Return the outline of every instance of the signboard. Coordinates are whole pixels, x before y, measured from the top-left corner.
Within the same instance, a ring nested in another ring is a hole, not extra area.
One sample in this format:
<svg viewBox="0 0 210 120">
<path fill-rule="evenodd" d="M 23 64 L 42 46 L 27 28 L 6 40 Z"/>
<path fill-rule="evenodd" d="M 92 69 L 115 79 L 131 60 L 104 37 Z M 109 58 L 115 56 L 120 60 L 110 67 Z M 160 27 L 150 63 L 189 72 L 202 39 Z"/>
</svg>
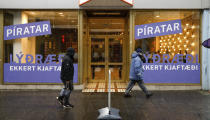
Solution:
<svg viewBox="0 0 210 120">
<path fill-rule="evenodd" d="M 121 0 L 133 6 L 134 2 L 133 0 Z"/>
<path fill-rule="evenodd" d="M 63 56 L 64 55 L 59 55 L 57 59 L 57 60 L 56 59 L 56 55 L 52 54 L 47 56 L 45 60 L 42 62 L 43 55 L 36 55 L 34 58 L 32 55 L 28 54 L 24 57 L 21 55 L 16 54 L 16 56 L 18 59 L 17 63 L 12 61 L 12 55 L 10 55 L 10 63 L 4 63 L 4 82 L 7 83 L 61 83 L 60 77 L 61 67 L 61 60 Z M 78 83 L 78 64 L 74 64 L 74 76 L 73 81 L 74 83 Z M 24 59 L 26 62 L 27 63 L 22 63 L 20 62 Z M 59 62 L 54 62 L 57 61 Z"/>
<path fill-rule="evenodd" d="M 199 84 L 200 82 L 200 65 L 198 62 L 198 55 L 194 56 L 193 56 L 190 54 L 182 55 L 184 54 L 177 54 L 172 58 L 171 59 L 169 55 L 170 54 L 163 54 L 163 55 L 162 59 L 159 54 L 150 55 L 152 54 L 145 55 L 144 53 L 144 57 L 146 61 L 147 62 L 143 64 L 144 73 L 143 75 L 145 83 L 182 83 Z M 152 63 L 148 63 L 150 57 L 151 61 L 152 59 Z M 170 62 L 169 58 L 170 59 L 172 60 Z M 159 62 L 162 61 L 162 63 Z"/>
<path fill-rule="evenodd" d="M 90 6 L 94 6 L 92 5 L 96 6 L 100 6 L 105 5 L 107 8 L 107 5 L 110 6 L 123 5 L 121 4 L 126 5 L 130 6 L 128 7 L 133 6 L 133 2 L 134 4 L 133 0 L 114 0 L 114 2 L 112 3 L 107 4 L 107 1 L 108 0 L 79 0 L 79 5 L 82 6 L 86 6 L 87 5 L 88 6 L 86 3 L 90 3 L 88 2 L 92 3 Z M 116 3 L 118 4 L 115 4 Z"/>
<path fill-rule="evenodd" d="M 51 30 L 50 21 L 44 21 L 40 22 L 36 22 L 25 24 L 19 24 L 15 25 L 7 26 L 4 27 L 4 40 L 9 40 L 14 39 L 27 37 L 38 36 L 44 35 L 51 34 Z"/>
<path fill-rule="evenodd" d="M 135 26 L 135 40 L 140 39 L 153 37 L 166 35 L 173 34 L 182 33 L 181 20 L 173 20 L 171 21 L 161 22 L 148 24 L 138 25 Z"/>
<path fill-rule="evenodd" d="M 143 66 L 144 71 L 143 76 L 145 84 L 146 83 L 175 83 L 179 84 L 181 83 L 196 84 L 200 84 L 200 64 L 198 63 L 176 63 L 178 64 L 170 63 L 144 63 Z"/>
<path fill-rule="evenodd" d="M 79 5 L 82 5 L 90 1 L 91 0 L 79 0 Z"/>
</svg>

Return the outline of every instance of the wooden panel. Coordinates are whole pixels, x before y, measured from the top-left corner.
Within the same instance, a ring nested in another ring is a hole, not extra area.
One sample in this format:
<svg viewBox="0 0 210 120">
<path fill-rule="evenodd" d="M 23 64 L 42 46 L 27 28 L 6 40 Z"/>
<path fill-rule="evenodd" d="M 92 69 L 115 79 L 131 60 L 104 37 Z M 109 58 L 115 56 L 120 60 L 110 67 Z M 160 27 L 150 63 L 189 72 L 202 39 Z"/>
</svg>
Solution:
<svg viewBox="0 0 210 120">
<path fill-rule="evenodd" d="M 4 46 L 3 41 L 3 31 L 2 33 L 3 29 L 3 10 L 0 10 L 0 32 L 1 30 L 0 35 L 0 84 L 3 84 L 3 50 Z"/>
</svg>

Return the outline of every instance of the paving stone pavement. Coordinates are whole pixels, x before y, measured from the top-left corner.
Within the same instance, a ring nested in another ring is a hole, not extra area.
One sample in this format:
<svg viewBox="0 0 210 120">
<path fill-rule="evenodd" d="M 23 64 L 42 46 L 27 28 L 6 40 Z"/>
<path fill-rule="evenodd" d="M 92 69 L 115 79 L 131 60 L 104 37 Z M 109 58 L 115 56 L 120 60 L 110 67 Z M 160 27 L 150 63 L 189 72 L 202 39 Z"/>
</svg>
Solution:
<svg viewBox="0 0 210 120">
<path fill-rule="evenodd" d="M 34 91 L 30 90 L 24 91 L 8 91 L 0 90 L 0 120 L 96 120 L 99 114 L 97 110 L 107 106 L 107 93 L 82 93 L 82 91 L 73 91 L 70 99 L 71 103 L 76 106 L 72 109 L 63 109 L 57 102 L 55 98 L 60 92 L 56 90 L 40 90 Z M 210 93 L 201 91 L 153 91 L 154 95 L 151 99 L 146 99 L 142 91 L 132 91 L 132 97 L 128 98 L 124 98 L 123 93 L 112 93 L 112 107 L 120 109 L 120 116 L 125 120 L 210 120 Z"/>
</svg>

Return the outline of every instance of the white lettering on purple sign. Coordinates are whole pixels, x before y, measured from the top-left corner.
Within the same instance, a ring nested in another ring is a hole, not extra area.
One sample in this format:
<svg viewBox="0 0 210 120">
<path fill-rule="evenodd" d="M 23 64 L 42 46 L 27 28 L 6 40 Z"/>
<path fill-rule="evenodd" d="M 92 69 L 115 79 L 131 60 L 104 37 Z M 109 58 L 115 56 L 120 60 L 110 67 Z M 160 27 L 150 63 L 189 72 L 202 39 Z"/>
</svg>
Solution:
<svg viewBox="0 0 210 120">
<path fill-rule="evenodd" d="M 135 39 L 140 39 L 152 37 L 159 36 L 167 35 L 171 34 L 175 34 L 180 33 L 182 32 L 181 21 L 182 20 L 171 20 L 173 21 L 169 21 L 163 22 L 155 23 L 140 25 L 136 25 L 135 28 Z"/>
<path fill-rule="evenodd" d="M 43 21 L 41 22 L 37 22 L 25 24 L 13 25 L 9 26 L 5 26 L 4 29 L 4 40 L 7 40 L 19 38 L 28 37 L 44 35 L 51 34 L 51 30 L 50 21 Z"/>
</svg>

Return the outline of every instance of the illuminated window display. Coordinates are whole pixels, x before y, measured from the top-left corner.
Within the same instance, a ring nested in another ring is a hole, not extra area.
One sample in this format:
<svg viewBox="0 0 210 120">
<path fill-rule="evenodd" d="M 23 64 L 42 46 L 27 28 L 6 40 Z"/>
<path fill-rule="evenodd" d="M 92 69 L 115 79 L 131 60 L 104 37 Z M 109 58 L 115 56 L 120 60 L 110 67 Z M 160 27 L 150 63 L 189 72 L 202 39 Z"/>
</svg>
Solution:
<svg viewBox="0 0 210 120">
<path fill-rule="evenodd" d="M 25 54 L 23 55 L 29 54 L 33 55 L 35 57 L 36 54 L 41 54 L 43 57 L 43 62 L 49 54 L 54 54 L 58 57 L 59 54 L 65 54 L 67 48 L 72 46 L 75 50 L 75 63 L 79 62 L 78 61 L 78 13 L 75 11 L 21 11 L 7 10 L 4 14 L 4 26 L 20 24 L 30 23 L 42 21 L 50 21 L 51 25 L 51 30 L 52 34 L 48 35 L 32 37 L 16 39 L 8 40 L 4 41 L 5 51 L 4 55 L 5 57 L 5 63 L 9 63 L 10 61 L 10 54 L 14 55 L 13 56 L 13 61 L 17 61 L 16 54 L 21 54 L 19 53 Z M 20 62 L 25 63 L 24 59 Z"/>
<path fill-rule="evenodd" d="M 162 58 L 163 54 L 169 54 L 171 62 L 173 58 L 176 54 L 182 54 L 183 56 L 183 60 L 182 60 L 185 64 L 186 60 L 184 59 L 186 56 L 186 54 L 191 54 L 195 59 L 197 54 L 199 58 L 199 44 L 200 36 L 199 32 L 200 28 L 200 12 L 196 10 L 148 10 L 146 11 L 137 11 L 135 15 L 135 25 L 139 25 L 153 23 L 168 21 L 173 20 L 181 20 L 182 28 L 182 33 L 162 36 L 160 36 L 149 38 L 140 39 L 136 40 L 136 46 L 141 46 L 144 51 L 148 54 L 159 54 Z M 193 63 L 197 62 L 194 58 Z M 152 63 L 152 60 L 148 61 Z"/>
<path fill-rule="evenodd" d="M 75 49 L 74 64 L 75 68 L 74 83 L 78 83 L 78 74 L 77 76 L 78 70 L 78 11 L 55 11 L 45 10 L 41 11 L 33 10 L 6 10 L 4 13 L 4 26 L 29 24 L 41 22 L 45 21 L 49 21 L 51 28 L 51 34 L 41 35 L 8 40 L 4 39 L 4 82 L 7 83 L 61 83 L 60 76 L 61 67 L 60 66 L 62 57 L 66 52 L 67 48 L 71 47 Z M 13 29 L 14 34 L 18 33 L 18 30 L 16 33 Z"/>
</svg>

